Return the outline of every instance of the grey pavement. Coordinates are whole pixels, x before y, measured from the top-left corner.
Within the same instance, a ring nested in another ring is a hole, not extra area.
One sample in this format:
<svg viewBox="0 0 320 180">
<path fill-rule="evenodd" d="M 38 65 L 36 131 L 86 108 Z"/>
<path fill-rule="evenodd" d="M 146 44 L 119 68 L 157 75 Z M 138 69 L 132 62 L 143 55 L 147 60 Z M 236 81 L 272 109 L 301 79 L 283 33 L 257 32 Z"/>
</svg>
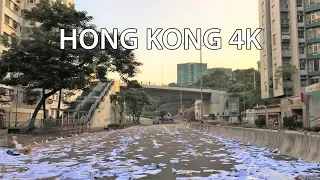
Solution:
<svg viewBox="0 0 320 180">
<path fill-rule="evenodd" d="M 64 179 L 139 179 L 159 179 L 163 180 L 195 178 L 202 179 L 267 179 L 271 177 L 279 177 L 283 179 L 289 179 L 301 175 L 314 175 L 319 173 L 318 164 L 304 162 L 275 154 L 264 148 L 254 147 L 200 132 L 189 128 L 188 123 L 178 123 L 176 124 L 165 124 L 145 126 L 137 126 L 122 130 L 92 133 L 80 135 L 76 137 L 56 140 L 40 144 L 32 150 L 31 155 L 15 156 L 9 156 L 5 152 L 0 150 L 0 179 L 53 179 L 57 178 Z M 142 119 L 144 125 L 152 124 L 152 120 Z"/>
</svg>

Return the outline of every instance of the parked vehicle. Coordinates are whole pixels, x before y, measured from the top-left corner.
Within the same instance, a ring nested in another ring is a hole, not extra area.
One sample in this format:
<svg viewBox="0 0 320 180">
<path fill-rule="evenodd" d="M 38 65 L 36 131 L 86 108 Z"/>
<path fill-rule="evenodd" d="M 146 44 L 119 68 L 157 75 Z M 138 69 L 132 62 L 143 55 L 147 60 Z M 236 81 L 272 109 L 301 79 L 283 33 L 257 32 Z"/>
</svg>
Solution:
<svg viewBox="0 0 320 180">
<path fill-rule="evenodd" d="M 201 124 L 219 124 L 219 120 L 218 122 L 217 117 L 215 114 L 207 114 L 209 115 L 204 115 L 203 120 L 202 119 Z"/>
<path fill-rule="evenodd" d="M 159 118 L 154 118 L 153 120 L 153 124 L 160 124 Z"/>
</svg>

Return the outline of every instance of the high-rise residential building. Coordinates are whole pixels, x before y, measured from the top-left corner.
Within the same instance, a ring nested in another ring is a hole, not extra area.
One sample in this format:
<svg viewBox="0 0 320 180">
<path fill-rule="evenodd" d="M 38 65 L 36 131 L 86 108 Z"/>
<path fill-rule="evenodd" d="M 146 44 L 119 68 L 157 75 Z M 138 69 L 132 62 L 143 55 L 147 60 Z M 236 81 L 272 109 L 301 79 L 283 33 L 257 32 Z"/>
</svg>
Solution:
<svg viewBox="0 0 320 180">
<path fill-rule="evenodd" d="M 179 84 L 188 85 L 192 85 L 196 83 L 201 78 L 201 74 L 204 75 L 207 73 L 207 64 L 205 63 L 199 64 L 201 63 L 187 63 L 183 64 L 178 64 L 177 67 L 177 83 Z"/>
<path fill-rule="evenodd" d="M 307 70 L 308 81 L 308 85 L 311 85 L 316 83 L 320 83 L 320 0 L 305 0 L 305 12 L 306 18 L 305 26 L 307 34 L 306 33 L 307 53 L 307 61 L 301 62 L 303 67 Z"/>
<path fill-rule="evenodd" d="M 263 50 L 261 50 L 260 56 L 261 64 L 260 62 L 261 82 L 261 94 L 262 98 L 281 97 L 287 95 L 299 95 L 302 88 L 301 85 L 305 85 L 306 77 L 307 73 L 303 65 L 306 59 L 305 35 L 304 26 L 304 5 L 303 0 L 259 0 L 259 19 L 262 30 L 260 34 L 260 42 L 263 46 Z M 294 74 L 291 78 L 282 80 L 277 84 L 275 84 L 275 73 L 278 67 L 284 64 L 291 64 L 295 66 L 299 69 L 298 73 Z"/>
<path fill-rule="evenodd" d="M 225 74 L 229 76 L 231 80 L 233 76 L 233 73 L 232 68 L 209 68 L 207 71 L 208 74 L 212 73 L 218 70 L 221 71 L 225 72 Z"/>
<path fill-rule="evenodd" d="M 22 31 L 23 24 L 23 20 L 21 17 L 21 10 L 24 9 L 24 1 L 22 0 L 0 0 L 1 5 L 0 6 L 1 19 L 0 20 L 0 33 L 6 38 L 10 39 L 10 37 L 16 36 L 20 36 Z M 5 48 L 3 45 L 0 45 L 0 52 L 2 52 Z"/>
</svg>

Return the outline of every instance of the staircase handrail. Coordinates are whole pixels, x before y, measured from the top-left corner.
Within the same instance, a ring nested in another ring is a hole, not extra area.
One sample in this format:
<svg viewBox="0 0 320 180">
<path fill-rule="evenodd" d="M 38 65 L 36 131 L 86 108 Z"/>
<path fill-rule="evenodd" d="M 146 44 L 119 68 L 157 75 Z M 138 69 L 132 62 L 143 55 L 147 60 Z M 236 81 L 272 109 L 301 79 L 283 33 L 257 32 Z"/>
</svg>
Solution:
<svg viewBox="0 0 320 180">
<path fill-rule="evenodd" d="M 86 96 L 85 97 L 81 102 L 81 103 L 78 104 L 75 110 L 78 111 L 84 106 L 84 104 L 88 102 L 92 96 L 95 91 L 94 92 L 95 88 L 93 88 L 93 90 Z M 78 113 L 74 113 L 73 115 L 74 119 L 75 117 L 77 114 Z M 97 86 L 94 87 L 96 87 L 100 85 L 101 84 L 103 83 L 98 83 Z"/>
<path fill-rule="evenodd" d="M 98 98 L 97 98 L 95 102 L 91 107 L 87 115 L 80 118 L 80 119 L 83 123 L 83 121 L 89 122 L 92 117 L 92 116 L 96 109 L 99 105 L 100 103 L 113 85 L 113 81 L 111 81 L 104 89 Z"/>
</svg>

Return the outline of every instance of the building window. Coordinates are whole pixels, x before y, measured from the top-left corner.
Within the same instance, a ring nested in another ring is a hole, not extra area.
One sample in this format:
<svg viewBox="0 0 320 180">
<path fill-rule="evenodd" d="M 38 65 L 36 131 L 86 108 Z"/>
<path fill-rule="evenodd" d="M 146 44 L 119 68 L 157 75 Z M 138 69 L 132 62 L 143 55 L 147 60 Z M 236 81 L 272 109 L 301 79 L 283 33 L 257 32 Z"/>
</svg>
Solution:
<svg viewBox="0 0 320 180">
<path fill-rule="evenodd" d="M 318 22 L 320 21 L 320 11 L 316 11 L 314 12 L 313 12 L 309 14 L 306 16 L 307 22 L 308 24 Z"/>
<path fill-rule="evenodd" d="M 3 35 L 3 36 L 5 40 L 9 40 L 9 36 L 11 36 L 9 34 L 4 32 Z"/>
<path fill-rule="evenodd" d="M 32 3 L 32 4 L 36 3 L 36 0 L 28 0 L 28 3 Z"/>
<path fill-rule="evenodd" d="M 11 2 L 10 0 L 6 0 L 5 3 L 6 6 L 10 8 Z"/>
<path fill-rule="evenodd" d="M 19 6 L 15 4 L 14 5 L 13 10 L 15 11 L 13 12 L 19 13 Z"/>
<path fill-rule="evenodd" d="M 310 60 L 309 63 L 309 71 L 312 72 L 316 72 L 320 71 L 320 63 L 319 65 L 320 59 L 313 59 L 315 60 Z"/>
<path fill-rule="evenodd" d="M 275 12 L 274 7 L 273 5 L 271 11 L 272 11 L 272 15 L 274 15 Z"/>
<path fill-rule="evenodd" d="M 265 29 L 263 29 L 262 36 L 263 34 L 263 39 L 265 39 Z"/>
<path fill-rule="evenodd" d="M 320 43 L 316 43 L 312 44 L 309 44 L 308 47 L 308 55 L 318 55 L 319 54 L 320 44 Z"/>
<path fill-rule="evenodd" d="M 300 59 L 300 70 L 305 70 L 306 68 L 306 59 Z"/>
<path fill-rule="evenodd" d="M 262 10 L 262 13 L 264 13 L 264 3 L 263 1 L 261 6 Z"/>
<path fill-rule="evenodd" d="M 263 42 L 263 50 L 265 53 L 266 49 L 265 44 L 267 43 Z"/>
<path fill-rule="evenodd" d="M 262 25 L 264 25 L 264 16 L 262 16 Z"/>
<path fill-rule="evenodd" d="M 267 92 L 268 88 L 266 81 L 265 84 L 265 92 Z M 266 71 L 266 70 L 265 69 L 265 71 Z"/>
<path fill-rule="evenodd" d="M 297 7 L 302 7 L 303 1 L 301 0 L 297 0 Z"/>
<path fill-rule="evenodd" d="M 273 44 L 275 47 L 276 43 L 276 35 L 274 33 L 273 38 Z"/>
<path fill-rule="evenodd" d="M 298 38 L 304 38 L 304 32 L 305 32 L 303 27 L 299 27 L 298 30 Z"/>
<path fill-rule="evenodd" d="M 18 23 L 17 22 L 13 20 L 13 28 L 17 30 L 18 28 Z"/>
<path fill-rule="evenodd" d="M 264 56 L 263 61 L 266 66 L 267 63 L 267 56 Z"/>
<path fill-rule="evenodd" d="M 272 23 L 272 29 L 275 30 L 276 29 L 275 24 L 275 20 L 273 20 Z"/>
<path fill-rule="evenodd" d="M 10 23 L 10 17 L 6 15 L 5 16 L 5 23 L 8 24 Z"/>
<path fill-rule="evenodd" d="M 304 54 L 305 52 L 305 44 L 303 43 L 299 43 L 299 52 L 300 54 Z"/>
<path fill-rule="evenodd" d="M 303 23 L 304 21 L 304 16 L 303 11 L 298 11 L 297 15 L 297 19 L 299 23 Z"/>
</svg>

